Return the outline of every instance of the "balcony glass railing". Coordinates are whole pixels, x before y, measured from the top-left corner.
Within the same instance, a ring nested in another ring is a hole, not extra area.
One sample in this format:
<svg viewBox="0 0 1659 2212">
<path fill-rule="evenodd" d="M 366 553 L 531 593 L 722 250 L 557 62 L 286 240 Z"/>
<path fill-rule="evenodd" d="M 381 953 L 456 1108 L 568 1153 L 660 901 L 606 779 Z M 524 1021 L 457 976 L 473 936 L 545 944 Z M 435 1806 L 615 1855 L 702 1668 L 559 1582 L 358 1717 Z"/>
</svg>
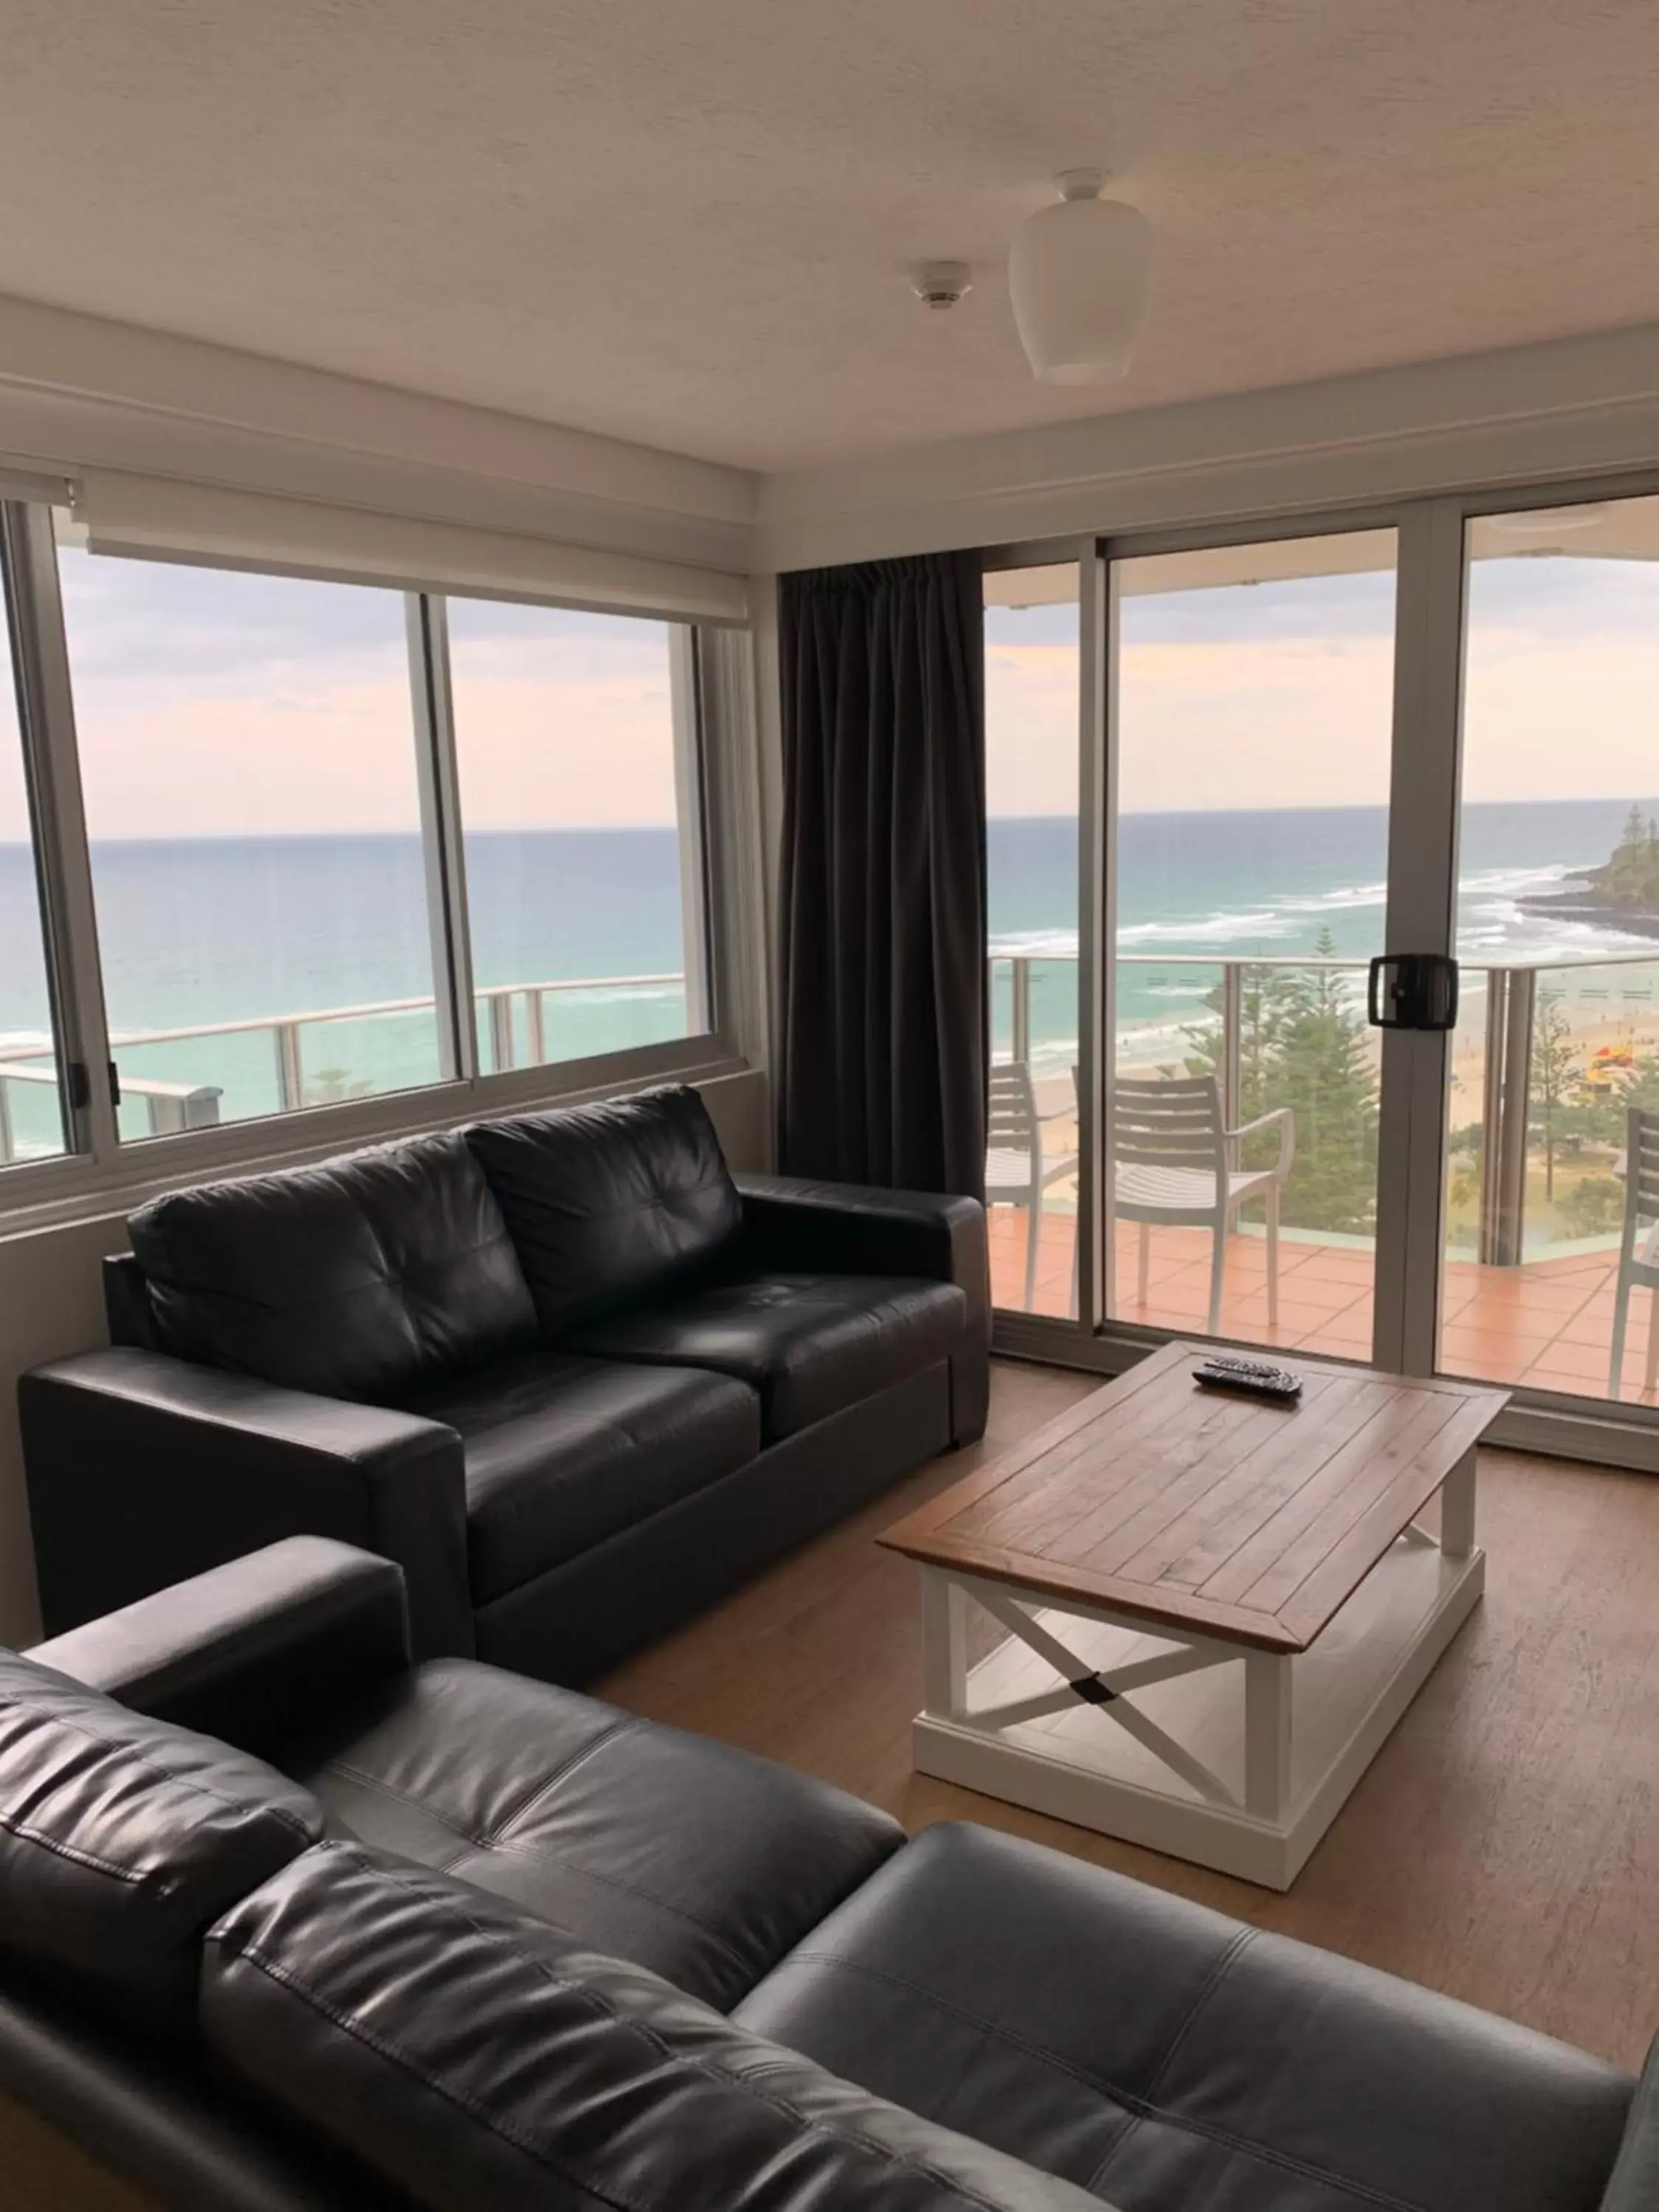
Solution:
<svg viewBox="0 0 1659 2212">
<path fill-rule="evenodd" d="M 433 1042 L 434 1000 L 429 995 L 336 1008 L 308 1009 L 218 1023 L 117 1032 L 111 1036 L 121 1073 L 121 1134 L 133 1139 L 429 1085 L 440 1079 Z M 676 973 L 490 985 L 475 994 L 480 1067 L 492 1073 L 586 1057 L 685 1035 L 686 1006 L 684 975 Z M 0 1054 L 0 1164 L 59 1151 L 56 1073 L 45 1048 L 15 1043 Z"/>
<path fill-rule="evenodd" d="M 1659 1109 L 1659 955 L 1634 951 L 1585 963 L 1535 966 L 1465 963 L 1449 1086 L 1447 1238 L 1449 1251 L 1494 1266 L 1616 1246 L 1624 1214 L 1624 1115 L 1632 1103 Z M 1324 991 L 1354 1033 L 1348 1109 L 1297 1128 L 1301 1220 L 1287 1214 L 1287 1234 L 1363 1239 L 1373 1224 L 1379 1035 L 1363 1024 L 1365 962 L 1304 955 L 1208 959 L 1127 951 L 1117 955 L 1119 1014 L 1113 1063 L 1119 1074 L 1182 1074 L 1214 1068 L 1230 1123 L 1249 1117 L 1268 1076 L 1261 1061 L 1274 1051 L 1274 998 Z M 1021 949 L 991 951 L 992 1031 L 995 1054 L 1027 1064 L 1056 1150 L 1071 1146 L 1076 1042 L 1075 951 Z M 1075 1206 L 1075 1186 L 1061 1183 L 1045 1195 L 1045 1208 L 1063 1212 Z"/>
</svg>

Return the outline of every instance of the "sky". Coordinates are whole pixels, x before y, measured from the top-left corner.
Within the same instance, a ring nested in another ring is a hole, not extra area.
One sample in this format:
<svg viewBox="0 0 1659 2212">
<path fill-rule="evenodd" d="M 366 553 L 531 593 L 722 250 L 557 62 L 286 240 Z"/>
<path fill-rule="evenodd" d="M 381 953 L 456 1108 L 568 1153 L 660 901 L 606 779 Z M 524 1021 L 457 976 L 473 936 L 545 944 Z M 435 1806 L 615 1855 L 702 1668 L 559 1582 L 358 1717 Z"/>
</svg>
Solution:
<svg viewBox="0 0 1659 2212">
<path fill-rule="evenodd" d="M 1131 596 L 1122 601 L 1121 801 L 1125 811 L 1385 805 L 1391 715 L 1393 576 L 1378 573 Z M 1471 569 L 1463 791 L 1469 801 L 1626 796 L 1652 790 L 1659 733 L 1659 562 L 1514 557 L 1475 562 Z M 1077 775 L 1077 617 L 1074 606 L 987 611 L 988 793 L 992 814 L 1074 812 Z"/>
<path fill-rule="evenodd" d="M 96 556 L 70 546 L 61 561 L 88 824 L 94 838 L 416 830 L 419 817 L 401 595 L 392 592 Z M 1137 594 L 1124 600 L 1122 805 L 1127 811 L 1385 803 L 1392 676 L 1393 574 L 1382 573 Z M 672 823 L 675 803 L 666 628 L 629 619 L 453 599 L 452 653 L 465 818 L 470 829 Z M 1476 562 L 1471 572 L 1464 795 L 1472 799 L 1616 797 L 1652 789 L 1659 706 L 1659 562 L 1511 557 Z M 1074 606 L 987 611 L 988 781 L 993 814 L 1066 814 L 1076 809 L 1078 657 Z M 8 720 L 0 721 L 0 839 L 27 834 L 18 750 Z"/>
<path fill-rule="evenodd" d="M 102 557 L 69 546 L 60 553 L 64 599 L 89 834 L 99 838 L 415 830 L 418 803 L 403 595 L 392 591 Z M 632 619 L 459 599 L 450 601 L 453 679 L 464 817 L 471 829 L 672 823 L 675 798 L 667 626 Z"/>
</svg>

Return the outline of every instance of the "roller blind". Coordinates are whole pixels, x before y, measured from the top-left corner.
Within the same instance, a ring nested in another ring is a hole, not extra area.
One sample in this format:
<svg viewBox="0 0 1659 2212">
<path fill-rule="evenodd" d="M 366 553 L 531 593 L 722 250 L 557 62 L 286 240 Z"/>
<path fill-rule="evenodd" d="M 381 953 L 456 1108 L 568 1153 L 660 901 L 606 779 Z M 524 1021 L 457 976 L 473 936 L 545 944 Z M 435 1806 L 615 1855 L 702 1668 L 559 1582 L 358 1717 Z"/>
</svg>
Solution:
<svg viewBox="0 0 1659 2212">
<path fill-rule="evenodd" d="M 747 618 L 746 580 L 739 574 L 519 535 L 113 471 L 90 471 L 77 481 L 74 512 L 93 552 L 163 559 L 200 560 L 246 568 L 457 593 L 470 592 L 697 622 L 738 624 Z"/>
</svg>

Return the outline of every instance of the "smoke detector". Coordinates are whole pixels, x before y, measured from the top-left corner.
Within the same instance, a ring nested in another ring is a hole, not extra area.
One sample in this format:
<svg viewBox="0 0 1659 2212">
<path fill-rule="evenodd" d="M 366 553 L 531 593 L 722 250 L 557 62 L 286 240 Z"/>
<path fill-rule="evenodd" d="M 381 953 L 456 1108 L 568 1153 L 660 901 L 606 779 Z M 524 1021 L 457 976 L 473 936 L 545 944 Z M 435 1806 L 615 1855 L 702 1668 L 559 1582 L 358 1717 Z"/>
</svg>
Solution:
<svg viewBox="0 0 1659 2212">
<path fill-rule="evenodd" d="M 940 260 L 921 264 L 913 274 L 913 289 L 917 297 L 931 310 L 944 310 L 955 307 L 972 288 L 972 274 L 968 264 L 957 261 Z"/>
</svg>

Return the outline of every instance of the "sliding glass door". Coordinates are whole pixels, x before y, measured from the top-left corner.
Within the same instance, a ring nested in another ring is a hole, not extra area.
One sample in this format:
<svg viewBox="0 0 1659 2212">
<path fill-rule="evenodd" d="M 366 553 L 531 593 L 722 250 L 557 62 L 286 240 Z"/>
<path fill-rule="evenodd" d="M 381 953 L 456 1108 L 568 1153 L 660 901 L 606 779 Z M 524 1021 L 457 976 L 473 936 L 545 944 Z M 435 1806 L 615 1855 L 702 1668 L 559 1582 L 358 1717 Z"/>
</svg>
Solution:
<svg viewBox="0 0 1659 2212">
<path fill-rule="evenodd" d="M 1659 1467 L 1659 493 L 1577 495 L 1544 506 L 1449 495 L 1301 526 L 1116 538 L 1009 556 L 986 577 L 994 1291 L 1022 1350 L 1048 1343 L 1114 1364 L 1132 1342 L 1175 1334 L 1517 1386 L 1535 1425 L 1618 1411 L 1633 1422 L 1625 1456 Z"/>
<path fill-rule="evenodd" d="M 1391 765 L 1396 551 L 1395 531 L 1376 528 L 1157 553 L 1112 562 L 1115 817 L 1106 851 L 1115 921 L 1109 969 L 1103 1187 L 1111 1221 L 1103 1309 L 1107 1320 L 1358 1359 L 1371 1353 L 1378 1184 L 1380 1041 L 1364 1018 L 1367 963 L 1383 950 Z"/>
<path fill-rule="evenodd" d="M 1081 609 L 1079 562 L 1045 562 L 988 570 L 984 586 L 988 807 L 988 988 L 992 1043 L 987 1175 L 994 1300 L 1003 1310 L 1064 1318 L 1076 1315 L 1081 1160 L 1079 1104 L 1080 1008 L 1079 892 Z"/>
<path fill-rule="evenodd" d="M 1467 628 L 1458 928 L 1464 987 L 1445 1114 L 1447 1175 L 1438 1365 L 1445 1371 L 1569 1396 L 1652 1406 L 1659 1401 L 1659 498 L 1650 495 L 1471 515 L 1465 536 Z"/>
</svg>

